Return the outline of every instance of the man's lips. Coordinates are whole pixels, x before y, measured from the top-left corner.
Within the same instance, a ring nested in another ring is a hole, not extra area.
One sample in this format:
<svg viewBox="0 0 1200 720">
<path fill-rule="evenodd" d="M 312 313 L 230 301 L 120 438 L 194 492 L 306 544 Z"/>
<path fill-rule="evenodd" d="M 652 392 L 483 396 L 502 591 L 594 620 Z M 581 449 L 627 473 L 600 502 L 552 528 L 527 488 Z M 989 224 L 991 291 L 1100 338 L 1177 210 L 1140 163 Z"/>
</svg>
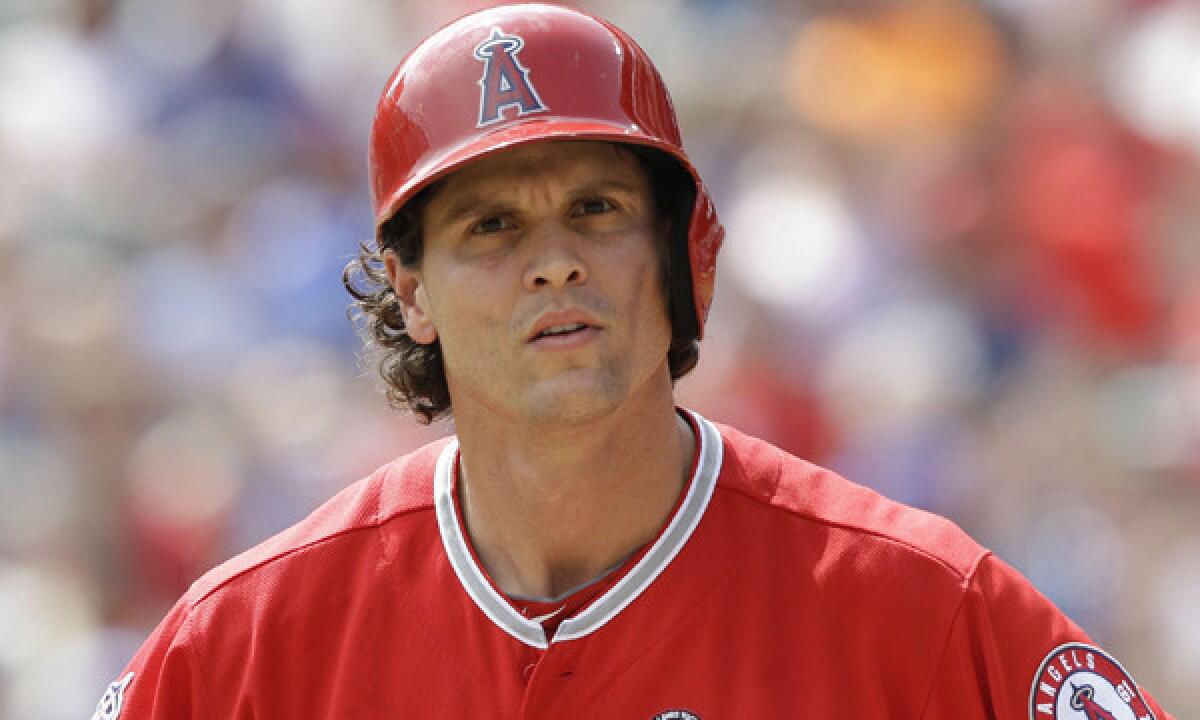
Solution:
<svg viewBox="0 0 1200 720">
<path fill-rule="evenodd" d="M 565 339 L 583 334 L 590 335 L 601 327 L 594 317 L 585 311 L 575 308 L 562 310 L 552 311 L 544 313 L 535 320 L 526 338 L 526 342 L 552 341 L 561 338 Z"/>
<path fill-rule="evenodd" d="M 579 325 L 571 330 L 555 334 L 542 333 L 531 339 L 527 345 L 541 351 L 558 351 L 573 350 L 584 347 L 597 335 L 602 331 L 599 327 L 591 325 Z"/>
</svg>

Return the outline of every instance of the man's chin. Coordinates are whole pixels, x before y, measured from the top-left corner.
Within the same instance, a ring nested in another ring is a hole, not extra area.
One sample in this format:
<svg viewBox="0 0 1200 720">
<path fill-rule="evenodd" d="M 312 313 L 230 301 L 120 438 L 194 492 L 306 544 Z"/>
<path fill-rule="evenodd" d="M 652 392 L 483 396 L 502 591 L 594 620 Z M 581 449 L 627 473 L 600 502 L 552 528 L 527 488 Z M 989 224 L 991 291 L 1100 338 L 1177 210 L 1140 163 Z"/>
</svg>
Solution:
<svg viewBox="0 0 1200 720">
<path fill-rule="evenodd" d="M 569 423 L 582 422 L 604 416 L 619 407 L 622 395 L 620 385 L 598 371 L 589 369 L 572 371 L 537 383 L 528 394 L 527 413 L 534 422 L 545 423 Z"/>
</svg>

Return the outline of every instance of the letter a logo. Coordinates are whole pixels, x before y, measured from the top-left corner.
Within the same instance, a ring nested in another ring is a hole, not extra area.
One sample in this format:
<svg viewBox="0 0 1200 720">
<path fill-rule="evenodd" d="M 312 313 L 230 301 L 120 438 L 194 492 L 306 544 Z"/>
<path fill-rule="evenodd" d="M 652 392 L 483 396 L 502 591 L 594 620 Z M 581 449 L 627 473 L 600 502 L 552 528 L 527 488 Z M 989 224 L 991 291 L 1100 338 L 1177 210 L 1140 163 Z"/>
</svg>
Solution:
<svg viewBox="0 0 1200 720">
<path fill-rule="evenodd" d="M 517 117 L 547 111 L 528 77 L 529 70 L 521 65 L 517 57 L 524 44 L 523 39 L 515 35 L 507 35 L 498 27 L 493 27 L 489 37 L 474 49 L 474 57 L 484 63 L 484 71 L 480 81 L 480 112 L 477 126 L 481 127 L 498 122 L 502 119 L 502 111 L 508 107 L 517 106 Z"/>
</svg>

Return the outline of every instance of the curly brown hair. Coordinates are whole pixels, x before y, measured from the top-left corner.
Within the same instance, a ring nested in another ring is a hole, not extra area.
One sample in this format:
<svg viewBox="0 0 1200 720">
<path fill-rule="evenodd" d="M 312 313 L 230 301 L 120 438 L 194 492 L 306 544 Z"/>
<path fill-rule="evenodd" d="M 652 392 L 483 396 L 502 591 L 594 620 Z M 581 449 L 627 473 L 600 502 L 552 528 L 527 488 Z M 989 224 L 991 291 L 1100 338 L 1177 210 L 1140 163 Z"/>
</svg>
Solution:
<svg viewBox="0 0 1200 720">
<path fill-rule="evenodd" d="M 453 407 L 443 365 L 440 340 L 426 345 L 413 341 L 406 331 L 400 302 L 387 277 L 383 257 L 387 250 L 393 251 L 404 266 L 415 267 L 420 263 L 422 249 L 420 219 L 423 210 L 440 186 L 441 182 L 425 187 L 380 227 L 374 244 L 360 243 L 357 256 L 348 262 L 342 273 L 342 283 L 353 299 L 349 313 L 364 340 L 365 350 L 379 355 L 379 373 L 384 382 L 386 395 L 391 407 L 410 410 L 423 425 L 450 415 Z M 633 154 L 647 175 L 654 195 L 655 213 L 666 213 L 669 229 L 659 246 L 660 277 L 672 325 L 672 338 L 667 357 L 673 383 L 691 371 L 699 361 L 698 324 L 694 311 L 687 243 L 688 222 L 695 196 L 695 182 L 679 163 L 665 153 L 641 146 L 617 145 Z"/>
</svg>

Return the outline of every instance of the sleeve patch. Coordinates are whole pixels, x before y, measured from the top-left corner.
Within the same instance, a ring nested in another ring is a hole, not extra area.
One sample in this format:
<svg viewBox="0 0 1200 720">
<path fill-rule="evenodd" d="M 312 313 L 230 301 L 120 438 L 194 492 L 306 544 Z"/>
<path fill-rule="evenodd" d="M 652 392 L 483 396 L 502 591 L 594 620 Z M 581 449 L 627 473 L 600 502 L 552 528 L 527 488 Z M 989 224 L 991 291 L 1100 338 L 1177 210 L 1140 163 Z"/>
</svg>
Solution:
<svg viewBox="0 0 1200 720">
<path fill-rule="evenodd" d="M 1080 643 L 1063 644 L 1047 654 L 1034 676 L 1030 696 L 1029 716 L 1032 720 L 1157 720 L 1129 673 L 1112 657 L 1097 647 Z"/>
<path fill-rule="evenodd" d="M 117 720 L 120 716 L 123 705 L 125 691 L 132 681 L 135 673 L 129 672 L 122 678 L 110 684 L 99 702 L 91 720 Z"/>
</svg>

